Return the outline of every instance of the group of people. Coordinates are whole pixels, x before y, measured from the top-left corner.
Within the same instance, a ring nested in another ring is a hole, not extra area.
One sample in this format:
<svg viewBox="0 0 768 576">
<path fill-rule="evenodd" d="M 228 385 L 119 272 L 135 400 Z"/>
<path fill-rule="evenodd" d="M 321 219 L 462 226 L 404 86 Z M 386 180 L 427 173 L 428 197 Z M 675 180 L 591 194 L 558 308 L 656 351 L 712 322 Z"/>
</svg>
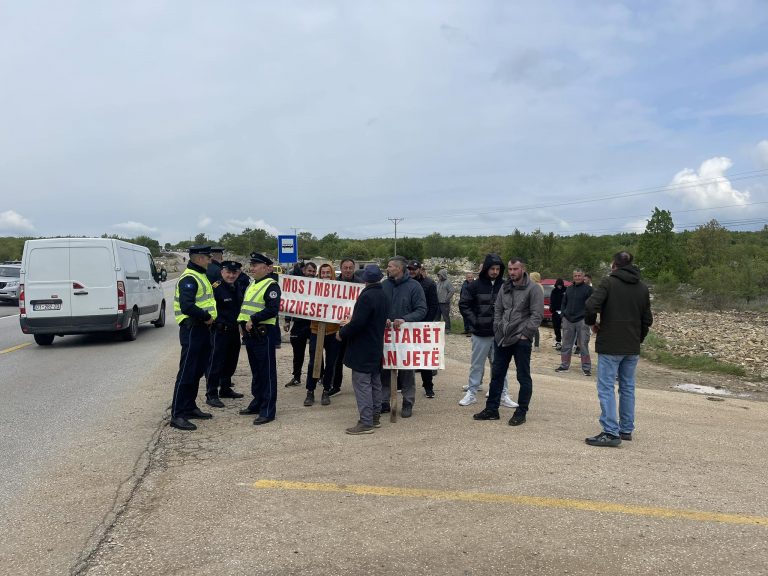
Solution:
<svg viewBox="0 0 768 576">
<path fill-rule="evenodd" d="M 213 417 L 195 405 L 200 377 L 207 376 L 206 403 L 222 408 L 221 398 L 243 397 L 231 388 L 241 340 L 246 348 L 252 374 L 251 391 L 253 398 L 241 414 L 256 415 L 255 426 L 275 420 L 277 388 L 275 345 L 281 336 L 276 326 L 281 292 L 269 258 L 255 252 L 249 257 L 252 280 L 240 272 L 238 262 L 212 260 L 216 253 L 208 246 L 191 247 L 189 262 L 177 285 L 174 311 L 180 328 L 181 360 L 174 390 L 171 426 L 185 430 L 196 429 L 191 419 Z M 386 279 L 377 264 L 370 264 L 357 276 L 352 259 L 343 260 L 338 278 L 328 263 L 317 268 L 311 261 L 293 273 L 365 284 L 350 316 L 335 324 L 286 317 L 284 329 L 289 332 L 293 351 L 293 377 L 285 386 L 300 386 L 307 343 L 310 351 L 304 406 L 313 406 L 318 381 L 322 383 L 321 405 L 328 405 L 340 390 L 344 364 L 351 369 L 359 416 L 357 424 L 345 431 L 350 434 L 369 434 L 380 425 L 380 415 L 390 411 L 389 397 L 392 384 L 402 391 L 402 418 L 412 417 L 415 400 L 415 370 L 397 370 L 397 383 L 392 383 L 391 371 L 380 369 L 385 331 L 405 323 L 445 318 L 447 329 L 450 321 L 450 301 L 454 291 L 445 271 L 438 272 L 438 283 L 428 278 L 421 263 L 396 256 L 387 261 Z M 631 439 L 634 426 L 634 375 L 641 344 L 652 322 L 649 294 L 628 252 L 614 254 L 611 272 L 594 291 L 584 280 L 583 270 L 575 269 L 570 287 L 559 279 L 552 294 L 552 319 L 561 359 L 557 372 L 569 370 L 573 346 L 579 346 L 583 374 L 590 376 L 592 368 L 588 345 L 590 330 L 596 334 L 601 433 L 585 440 L 592 446 L 614 446 Z M 476 420 L 499 420 L 499 406 L 515 408 L 509 426 L 525 424 L 533 391 L 530 365 L 532 349 L 544 314 L 544 292 L 522 257 L 512 257 L 506 265 L 497 254 L 487 254 L 477 278 L 467 278 L 460 292 L 459 308 L 473 342 L 468 380 L 460 406 L 476 404 L 487 360 L 491 365 L 491 377 L 485 408 L 472 416 Z M 509 395 L 507 372 L 514 359 L 519 390 L 516 402 Z M 419 370 L 426 397 L 434 397 L 433 370 Z M 614 387 L 617 379 L 619 390 L 618 412 Z"/>
</svg>

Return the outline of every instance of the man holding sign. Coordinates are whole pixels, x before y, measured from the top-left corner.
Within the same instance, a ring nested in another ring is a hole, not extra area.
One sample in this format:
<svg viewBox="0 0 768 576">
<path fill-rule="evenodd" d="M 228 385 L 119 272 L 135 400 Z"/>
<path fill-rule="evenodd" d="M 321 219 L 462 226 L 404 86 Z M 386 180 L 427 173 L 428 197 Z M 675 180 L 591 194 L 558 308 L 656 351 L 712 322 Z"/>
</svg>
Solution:
<svg viewBox="0 0 768 576">
<path fill-rule="evenodd" d="M 387 300 L 380 282 L 383 275 L 377 264 L 369 264 L 364 269 L 362 279 L 366 284 L 355 305 L 351 319 L 346 319 L 341 322 L 341 328 L 336 336 L 347 345 L 343 363 L 352 370 L 352 385 L 355 392 L 359 414 L 359 422 L 353 427 L 346 429 L 346 434 L 369 434 L 378 426 L 382 401 L 381 392 L 381 360 L 387 316 Z"/>
<path fill-rule="evenodd" d="M 427 311 L 427 305 L 424 292 L 420 284 L 415 280 L 411 278 L 407 271 L 407 261 L 402 257 L 396 256 L 389 260 L 387 268 L 388 277 L 382 284 L 383 291 L 386 297 L 388 306 L 387 317 L 387 328 L 397 330 L 405 322 L 419 322 L 425 319 Z M 402 391 L 402 407 L 401 416 L 406 419 L 412 415 L 412 409 L 415 399 L 415 370 L 399 370 L 397 379 Z M 391 386 L 391 372 L 387 370 L 382 370 L 382 398 L 381 413 L 390 413 L 390 405 L 389 401 Z"/>
</svg>

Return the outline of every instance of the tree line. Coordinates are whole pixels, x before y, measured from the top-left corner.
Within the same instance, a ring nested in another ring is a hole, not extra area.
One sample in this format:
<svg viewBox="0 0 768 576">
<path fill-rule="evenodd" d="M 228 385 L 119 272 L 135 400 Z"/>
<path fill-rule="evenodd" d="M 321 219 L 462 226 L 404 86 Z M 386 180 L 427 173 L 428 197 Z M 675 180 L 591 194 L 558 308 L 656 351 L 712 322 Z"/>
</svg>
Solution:
<svg viewBox="0 0 768 576">
<path fill-rule="evenodd" d="M 706 299 L 707 303 L 719 307 L 731 305 L 735 299 L 747 303 L 768 297 L 768 225 L 759 231 L 730 231 L 714 220 L 692 230 L 676 232 L 671 212 L 656 207 L 643 233 L 625 233 L 597 236 L 586 234 L 563 236 L 536 230 L 527 234 L 516 229 L 511 234 L 494 236 L 444 236 L 437 232 L 421 238 L 397 238 L 397 252 L 408 259 L 443 258 L 463 258 L 479 264 L 487 253 L 494 252 L 505 258 L 518 255 L 528 260 L 528 269 L 539 271 L 543 278 L 569 278 L 573 269 L 579 267 L 591 274 L 596 282 L 609 272 L 610 257 L 617 251 L 625 250 L 634 254 L 636 263 L 659 295 L 673 296 L 682 286 Z M 299 257 L 303 259 L 322 257 L 337 261 L 345 257 L 361 260 L 385 260 L 394 253 L 393 238 L 346 239 L 333 232 L 317 239 L 311 232 L 300 232 L 298 236 Z M 215 240 L 201 233 L 191 240 L 164 244 L 166 249 L 184 250 L 195 244 L 221 245 L 230 252 L 244 256 L 253 251 L 276 255 L 278 238 L 263 229 L 245 229 L 241 234 L 227 233 Z M 0 238 L 0 260 L 20 259 L 25 238 Z M 149 247 L 155 257 L 160 251 L 160 243 L 146 235 L 127 240 Z"/>
</svg>

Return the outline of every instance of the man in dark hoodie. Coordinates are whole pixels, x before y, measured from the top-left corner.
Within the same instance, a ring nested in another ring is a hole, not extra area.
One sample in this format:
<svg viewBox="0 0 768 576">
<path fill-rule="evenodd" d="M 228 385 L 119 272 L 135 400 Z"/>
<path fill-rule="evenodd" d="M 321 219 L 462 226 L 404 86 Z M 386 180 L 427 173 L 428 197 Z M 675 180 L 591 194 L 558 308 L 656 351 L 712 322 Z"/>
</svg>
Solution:
<svg viewBox="0 0 768 576">
<path fill-rule="evenodd" d="M 514 358 L 517 378 L 520 388 L 518 398 L 518 406 L 508 423 L 512 426 L 518 426 L 526 422 L 526 417 L 532 393 L 532 381 L 530 371 L 530 360 L 532 348 L 532 340 L 543 318 L 543 291 L 527 276 L 525 260 L 514 256 L 508 263 L 508 277 L 499 292 L 494 308 L 494 336 L 495 350 L 489 394 L 485 409 L 473 416 L 474 420 L 498 420 L 500 417 L 498 409 L 501 396 L 503 382 L 506 377 L 510 362 Z"/>
<path fill-rule="evenodd" d="M 340 330 L 335 334 L 338 340 L 347 342 L 344 364 L 352 370 L 352 386 L 355 392 L 359 415 L 358 423 L 353 427 L 346 429 L 346 433 L 355 435 L 372 433 L 374 428 L 380 427 L 379 419 L 382 401 L 381 394 L 381 363 L 388 306 L 380 281 L 383 275 L 377 264 L 369 264 L 363 269 L 362 280 L 367 284 L 358 297 L 351 318 L 342 321 Z"/>
<path fill-rule="evenodd" d="M 648 287 L 641 281 L 639 269 L 632 264 L 633 256 L 627 252 L 619 252 L 614 255 L 611 267 L 612 271 L 601 283 L 586 303 L 586 323 L 591 326 L 596 335 L 595 347 L 598 357 L 597 391 L 601 407 L 600 423 L 603 431 L 596 436 L 584 439 L 586 443 L 593 446 L 619 446 L 623 440 L 631 440 L 634 427 L 635 389 L 635 371 L 639 358 L 640 346 L 653 322 Z M 618 419 L 615 392 L 615 383 L 618 376 L 619 392 Z"/>
<path fill-rule="evenodd" d="M 557 278 L 550 294 L 550 309 L 553 329 L 554 331 L 555 341 L 553 345 L 557 350 L 561 350 L 562 346 L 562 306 L 563 298 L 566 289 L 563 278 Z"/>
<path fill-rule="evenodd" d="M 389 260 L 387 268 L 388 278 L 382 283 L 383 291 L 387 298 L 388 307 L 387 318 L 387 329 L 398 329 L 403 322 L 419 322 L 424 321 L 427 311 L 427 307 L 425 295 L 421 285 L 408 274 L 406 259 L 396 256 Z M 415 370 L 398 370 L 398 381 L 395 385 L 400 384 L 402 391 L 402 405 L 401 416 L 406 419 L 412 415 L 412 409 L 415 399 Z M 382 414 L 390 411 L 391 370 L 382 370 Z"/>
<path fill-rule="evenodd" d="M 563 297 L 562 307 L 563 339 L 561 351 L 561 363 L 554 371 L 559 372 L 569 371 L 574 344 L 578 347 L 578 351 L 580 355 L 582 372 L 586 376 L 591 376 L 591 360 L 588 347 L 590 334 L 590 328 L 584 323 L 586 301 L 593 293 L 593 288 L 584 282 L 584 271 L 577 267 L 573 272 L 573 283 L 567 288 Z"/>
<path fill-rule="evenodd" d="M 471 282 L 466 289 L 462 291 L 459 304 L 460 311 L 465 320 L 465 324 L 471 332 L 472 341 L 471 364 L 467 384 L 464 388 L 467 392 L 459 403 L 462 407 L 477 403 L 476 396 L 481 387 L 487 359 L 493 366 L 494 352 L 494 334 L 493 329 L 494 307 L 498 294 L 503 282 L 503 273 L 504 267 L 500 257 L 493 253 L 486 256 L 477 279 Z M 508 395 L 508 381 L 505 375 L 501 403 L 505 407 L 517 407 Z"/>
</svg>

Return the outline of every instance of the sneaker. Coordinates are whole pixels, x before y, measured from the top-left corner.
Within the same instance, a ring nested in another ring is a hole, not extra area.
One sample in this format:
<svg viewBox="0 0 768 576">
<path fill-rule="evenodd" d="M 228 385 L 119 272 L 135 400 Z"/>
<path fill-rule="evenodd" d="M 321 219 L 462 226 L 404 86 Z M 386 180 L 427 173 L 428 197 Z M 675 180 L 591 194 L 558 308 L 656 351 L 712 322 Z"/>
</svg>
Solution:
<svg viewBox="0 0 768 576">
<path fill-rule="evenodd" d="M 412 406 L 411 404 L 403 403 L 401 411 L 401 414 L 400 414 L 402 418 L 408 418 L 412 416 Z"/>
<path fill-rule="evenodd" d="M 285 388 L 286 387 L 300 386 L 301 384 L 300 380 L 296 379 L 298 378 L 293 377 L 290 381 L 285 384 Z"/>
<path fill-rule="evenodd" d="M 476 396 L 470 391 L 468 391 L 464 397 L 459 401 L 459 405 L 463 406 L 467 406 L 473 404 L 477 402 Z"/>
<path fill-rule="evenodd" d="M 555 372 L 567 372 L 569 369 L 569 367 L 564 367 L 561 365 L 562 366 L 558 366 L 555 370 Z"/>
<path fill-rule="evenodd" d="M 482 411 L 478 413 L 473 415 L 473 419 L 478 420 L 499 420 L 500 418 L 498 410 L 491 410 L 486 408 L 482 410 Z"/>
<path fill-rule="evenodd" d="M 340 392 L 340 388 L 334 387 L 332 387 L 329 392 L 329 396 L 332 396 L 339 393 Z"/>
<path fill-rule="evenodd" d="M 585 439 L 586 444 L 593 446 L 618 447 L 622 441 L 620 437 L 614 436 L 605 432 L 601 432 L 601 433 L 593 437 L 589 437 Z"/>
<path fill-rule="evenodd" d="M 391 410 L 390 405 L 388 402 L 384 402 L 386 403 L 382 403 L 381 408 L 381 414 L 388 413 L 390 413 Z"/>
<path fill-rule="evenodd" d="M 592 375 L 591 370 L 584 370 L 582 371 L 584 376 L 591 377 Z"/>
<path fill-rule="evenodd" d="M 375 428 L 379 428 L 381 427 L 380 416 L 379 414 L 375 414 L 373 417 L 373 427 Z"/>
<path fill-rule="evenodd" d="M 620 439 L 623 441 L 631 441 L 633 440 L 631 432 L 620 432 Z"/>
<path fill-rule="evenodd" d="M 374 427 L 363 424 L 359 422 L 353 427 L 346 429 L 346 433 L 351 435 L 372 434 L 374 431 Z"/>
<path fill-rule="evenodd" d="M 500 402 L 501 405 L 508 408 L 517 408 L 519 405 L 510 398 L 508 394 L 504 394 L 506 395 L 502 395 Z"/>
<path fill-rule="evenodd" d="M 462 386 L 462 390 L 466 392 L 466 390 L 467 392 L 470 388 L 469 384 Z M 478 392 L 483 390 L 483 388 L 481 384 L 477 389 Z"/>
<path fill-rule="evenodd" d="M 314 397 L 314 392 L 312 391 L 308 391 L 305 399 L 303 403 L 303 405 L 308 407 L 313 405 L 315 400 Z"/>
<path fill-rule="evenodd" d="M 321 397 L 321 405 L 328 405 L 331 403 L 329 391 L 325 390 L 323 390 Z"/>
<path fill-rule="evenodd" d="M 560 351 L 562 348 L 562 346 L 560 342 L 556 342 L 555 345 L 556 350 Z"/>
<path fill-rule="evenodd" d="M 431 399 L 435 397 L 435 394 L 433 388 L 427 388 L 429 389 L 425 389 L 425 393 L 426 397 Z"/>
<path fill-rule="evenodd" d="M 510 419 L 507 423 L 511 426 L 518 426 L 524 424 L 526 421 L 526 416 L 523 414 L 515 413 Z"/>
</svg>

